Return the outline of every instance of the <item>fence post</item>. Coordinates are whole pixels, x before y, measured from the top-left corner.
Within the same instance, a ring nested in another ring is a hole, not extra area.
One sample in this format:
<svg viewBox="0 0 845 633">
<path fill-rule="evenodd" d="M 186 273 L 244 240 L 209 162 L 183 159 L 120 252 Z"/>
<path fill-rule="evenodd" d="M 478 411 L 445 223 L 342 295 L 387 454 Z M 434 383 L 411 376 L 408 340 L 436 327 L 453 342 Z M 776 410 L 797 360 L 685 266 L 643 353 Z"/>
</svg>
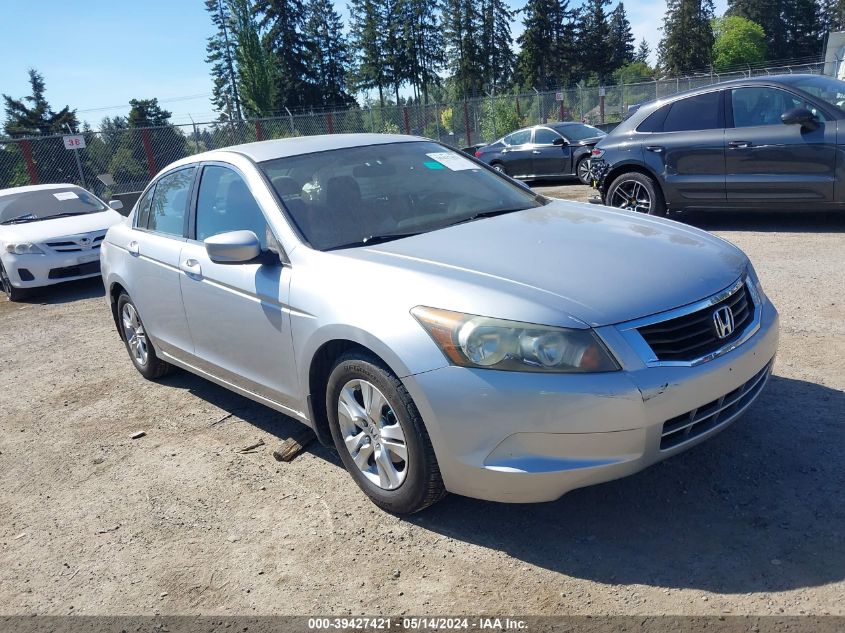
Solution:
<svg viewBox="0 0 845 633">
<path fill-rule="evenodd" d="M 565 121 L 565 114 L 564 103 L 562 99 L 559 102 L 559 121 Z"/>
<path fill-rule="evenodd" d="M 521 117 L 520 104 L 518 94 L 515 98 L 516 111 L 518 119 L 521 121 Z"/>
<path fill-rule="evenodd" d="M 468 105 L 466 100 L 464 100 L 463 105 L 465 124 L 467 146 L 472 146 L 471 137 L 471 130 L 468 109 Z"/>
<path fill-rule="evenodd" d="M 263 126 L 261 120 L 256 120 L 254 123 L 255 127 L 256 137 L 257 141 L 263 141 L 264 139 Z"/>
<path fill-rule="evenodd" d="M 33 158 L 31 144 L 29 140 L 22 140 L 20 144 L 30 181 L 30 184 L 35 185 L 39 184 L 39 179 L 37 170 Z"/>
<path fill-rule="evenodd" d="M 437 133 L 438 141 L 442 141 L 441 137 L 440 120 L 440 115 L 439 104 L 435 104 L 435 120 Z"/>
<path fill-rule="evenodd" d="M 403 109 L 403 116 L 404 120 L 405 134 L 411 135 L 410 126 L 409 115 L 407 105 Z"/>
<path fill-rule="evenodd" d="M 334 134 L 334 128 L 333 113 L 330 112 L 325 115 L 328 134 Z"/>
<path fill-rule="evenodd" d="M 142 142 L 146 157 L 149 176 L 151 180 L 157 172 L 155 157 L 152 147 L 149 129 L 145 128 L 141 129 Z"/>
</svg>

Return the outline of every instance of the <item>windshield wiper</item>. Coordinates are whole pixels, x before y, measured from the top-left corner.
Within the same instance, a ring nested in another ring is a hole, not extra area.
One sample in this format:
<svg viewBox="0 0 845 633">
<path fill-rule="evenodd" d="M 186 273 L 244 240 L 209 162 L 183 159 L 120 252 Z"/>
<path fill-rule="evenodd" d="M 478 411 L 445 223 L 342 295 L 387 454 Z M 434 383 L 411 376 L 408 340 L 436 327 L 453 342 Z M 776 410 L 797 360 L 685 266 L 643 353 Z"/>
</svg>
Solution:
<svg viewBox="0 0 845 633">
<path fill-rule="evenodd" d="M 84 211 L 80 212 L 69 212 L 61 213 L 49 216 L 41 219 L 52 219 L 62 217 L 68 217 L 88 214 L 90 212 Z"/>
<path fill-rule="evenodd" d="M 339 245 L 332 246 L 326 249 L 328 251 L 355 247 L 358 246 L 367 246 L 421 234 L 423 231 L 414 231 L 412 232 L 402 232 L 371 235 L 359 240 Z"/>
<path fill-rule="evenodd" d="M 31 213 L 27 213 L 16 217 L 2 222 L 0 224 L 5 225 L 17 224 L 21 223 L 25 223 L 39 220 L 38 217 Z"/>
<path fill-rule="evenodd" d="M 506 214 L 525 210 L 531 207 L 520 207 L 518 208 L 493 210 L 480 212 L 453 222 L 443 226 L 452 226 L 473 221 L 480 219 L 493 217 Z"/>
</svg>

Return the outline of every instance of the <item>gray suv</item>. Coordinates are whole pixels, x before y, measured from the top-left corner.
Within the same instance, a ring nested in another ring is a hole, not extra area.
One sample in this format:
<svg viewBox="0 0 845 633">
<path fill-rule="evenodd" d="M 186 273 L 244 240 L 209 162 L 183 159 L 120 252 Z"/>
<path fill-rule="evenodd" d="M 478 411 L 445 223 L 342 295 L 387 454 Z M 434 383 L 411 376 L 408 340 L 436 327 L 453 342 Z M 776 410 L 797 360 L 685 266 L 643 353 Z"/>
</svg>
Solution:
<svg viewBox="0 0 845 633">
<path fill-rule="evenodd" d="M 606 205 L 656 215 L 687 209 L 842 209 L 845 198 L 845 182 L 836 172 L 843 169 L 845 134 L 845 82 L 821 75 L 789 75 L 753 78 L 717 84 L 646 104 L 598 143 L 592 154 L 593 179 Z"/>
</svg>

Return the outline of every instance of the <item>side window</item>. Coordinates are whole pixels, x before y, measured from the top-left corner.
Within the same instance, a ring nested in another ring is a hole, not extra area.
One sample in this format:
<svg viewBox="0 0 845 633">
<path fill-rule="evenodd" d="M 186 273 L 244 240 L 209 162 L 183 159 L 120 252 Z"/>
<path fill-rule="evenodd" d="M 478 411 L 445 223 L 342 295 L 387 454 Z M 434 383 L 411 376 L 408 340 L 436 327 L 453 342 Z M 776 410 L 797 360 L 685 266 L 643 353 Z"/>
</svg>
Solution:
<svg viewBox="0 0 845 633">
<path fill-rule="evenodd" d="M 138 202 L 134 222 L 135 227 L 140 228 L 147 228 L 152 204 L 152 200 L 155 187 L 153 185 L 146 193 L 142 199 Z"/>
<path fill-rule="evenodd" d="M 263 249 L 267 249 L 268 237 L 268 225 L 258 204 L 240 175 L 231 169 L 215 165 L 208 165 L 203 169 L 198 192 L 196 219 L 196 239 L 200 241 L 217 234 L 239 230 L 249 230 L 254 232 L 259 239 Z"/>
<path fill-rule="evenodd" d="M 720 90 L 687 98 L 672 103 L 663 125 L 664 132 L 705 130 L 723 128 L 720 113 L 720 104 L 722 95 Z"/>
<path fill-rule="evenodd" d="M 152 231 L 180 237 L 184 234 L 184 223 L 192 180 L 196 168 L 192 167 L 174 172 L 163 177 L 156 183 L 147 228 Z"/>
<path fill-rule="evenodd" d="M 506 145 L 512 146 L 525 144 L 530 142 L 531 133 L 531 129 L 526 129 L 515 132 L 507 136 L 503 139 Z"/>
<path fill-rule="evenodd" d="M 737 88 L 731 91 L 731 102 L 735 128 L 769 125 L 782 125 L 781 115 L 785 112 L 794 108 L 805 107 L 811 110 L 822 121 L 824 116 L 805 101 L 785 91 L 773 88 L 763 87 Z"/>
<path fill-rule="evenodd" d="M 654 133 L 663 131 L 663 125 L 671 105 L 668 105 L 660 108 L 648 116 L 645 120 L 641 122 L 637 129 L 638 132 L 649 132 Z"/>
<path fill-rule="evenodd" d="M 550 145 L 554 143 L 555 139 L 561 138 L 559 134 L 548 128 L 539 128 L 535 130 L 535 138 L 534 143 L 540 145 Z"/>
</svg>

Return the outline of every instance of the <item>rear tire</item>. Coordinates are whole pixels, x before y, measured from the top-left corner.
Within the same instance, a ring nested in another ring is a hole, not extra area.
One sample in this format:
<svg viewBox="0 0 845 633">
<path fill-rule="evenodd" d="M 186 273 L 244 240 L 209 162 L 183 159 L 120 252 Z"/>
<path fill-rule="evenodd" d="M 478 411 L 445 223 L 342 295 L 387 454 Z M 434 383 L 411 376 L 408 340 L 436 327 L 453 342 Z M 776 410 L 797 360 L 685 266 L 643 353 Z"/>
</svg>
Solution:
<svg viewBox="0 0 845 633">
<path fill-rule="evenodd" d="M 9 301 L 14 302 L 20 301 L 27 295 L 27 291 L 13 286 L 2 263 L 0 263 L 0 287 L 7 296 Z"/>
<path fill-rule="evenodd" d="M 592 185 L 592 175 L 590 169 L 590 160 L 589 156 L 585 156 L 580 159 L 576 165 L 576 175 L 581 183 L 587 185 Z"/>
<path fill-rule="evenodd" d="M 614 179 L 608 188 L 605 200 L 606 205 L 631 211 L 657 216 L 665 216 L 667 211 L 665 201 L 660 187 L 651 177 L 639 172 L 628 172 L 620 175 Z"/>
<path fill-rule="evenodd" d="M 419 412 L 401 381 L 376 357 L 364 351 L 351 351 L 337 360 L 330 374 L 326 390 L 326 409 L 334 444 L 346 469 L 365 494 L 381 509 L 396 514 L 408 514 L 420 511 L 442 498 L 446 493 L 432 445 Z"/>
<path fill-rule="evenodd" d="M 494 170 L 500 173 L 507 175 L 509 175 L 505 167 L 502 163 L 492 163 L 491 166 Z"/>
<path fill-rule="evenodd" d="M 140 374 L 151 381 L 160 378 L 173 371 L 173 366 L 166 362 L 159 359 L 140 318 L 137 309 L 128 294 L 124 292 L 118 297 L 117 307 L 120 332 L 131 361 Z"/>
</svg>

